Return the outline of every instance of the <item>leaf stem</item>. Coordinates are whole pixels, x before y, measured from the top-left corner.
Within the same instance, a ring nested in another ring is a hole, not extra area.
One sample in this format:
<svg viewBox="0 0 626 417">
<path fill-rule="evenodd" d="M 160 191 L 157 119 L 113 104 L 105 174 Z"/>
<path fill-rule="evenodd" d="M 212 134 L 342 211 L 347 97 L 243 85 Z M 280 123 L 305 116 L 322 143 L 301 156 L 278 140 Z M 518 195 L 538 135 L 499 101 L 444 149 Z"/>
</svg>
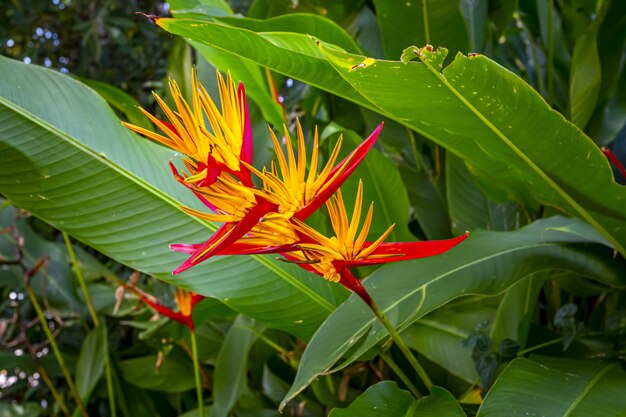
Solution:
<svg viewBox="0 0 626 417">
<path fill-rule="evenodd" d="M 433 385 L 433 384 L 429 377 L 417 359 L 413 354 L 393 325 L 388 320 L 384 315 L 382 311 L 372 299 L 368 304 L 373 312 L 386 329 L 393 340 L 409 362 L 417 374 L 429 391 Z"/>
<path fill-rule="evenodd" d="M 551 106 L 553 103 L 553 71 L 554 51 L 553 24 L 554 4 L 554 0 L 548 0 L 548 14 L 547 31 L 548 29 L 547 38 L 547 75 L 546 73 L 547 79 L 548 102 Z"/>
<path fill-rule="evenodd" d="M 429 27 L 428 6 L 428 0 L 423 0 L 421 1 L 422 7 L 423 20 L 425 37 L 426 44 L 430 44 L 430 31 Z"/>
<path fill-rule="evenodd" d="M 384 361 L 389 367 L 400 379 L 407 387 L 413 394 L 416 398 L 420 398 L 422 395 L 420 392 L 410 379 L 398 365 L 397 365 L 388 352 L 381 352 L 380 355 Z"/>
<path fill-rule="evenodd" d="M 35 357 L 36 365 L 39 374 L 50 391 L 57 402 L 61 410 L 67 417 L 71 417 L 69 410 L 62 397 L 58 392 L 54 386 L 46 370 L 38 363 Z"/>
<path fill-rule="evenodd" d="M 197 348 L 197 344 L 195 332 L 193 329 L 190 329 L 190 335 L 191 341 L 193 362 L 194 368 L 194 374 L 198 406 L 199 413 L 199 417 L 204 417 L 204 408 L 202 392 L 202 388 L 200 374 L 199 362 Z"/>
<path fill-rule="evenodd" d="M 45 334 L 57 360 L 75 401 L 83 416 L 87 417 L 88 413 L 82 401 L 64 360 L 57 344 L 47 324 L 47 321 L 40 305 L 32 289 L 31 285 L 27 283 L 25 286 Z"/>
<path fill-rule="evenodd" d="M 109 405 L 110 409 L 111 417 L 117 417 L 117 412 L 116 407 L 114 390 L 112 376 L 110 353 L 108 341 L 108 333 L 105 329 L 105 374 L 106 380 Z"/>
<path fill-rule="evenodd" d="M 522 356 L 534 351 L 562 342 L 563 338 L 561 337 L 556 339 L 552 340 L 539 344 L 518 352 L 516 356 Z"/>
<path fill-rule="evenodd" d="M 79 264 L 69 237 L 66 232 L 62 232 L 63 236 L 68 252 L 70 256 L 73 267 L 78 280 L 86 302 L 88 310 L 92 319 L 95 328 L 99 325 L 97 314 L 94 307 L 90 296 L 86 286 L 84 278 L 80 269 Z"/>
</svg>

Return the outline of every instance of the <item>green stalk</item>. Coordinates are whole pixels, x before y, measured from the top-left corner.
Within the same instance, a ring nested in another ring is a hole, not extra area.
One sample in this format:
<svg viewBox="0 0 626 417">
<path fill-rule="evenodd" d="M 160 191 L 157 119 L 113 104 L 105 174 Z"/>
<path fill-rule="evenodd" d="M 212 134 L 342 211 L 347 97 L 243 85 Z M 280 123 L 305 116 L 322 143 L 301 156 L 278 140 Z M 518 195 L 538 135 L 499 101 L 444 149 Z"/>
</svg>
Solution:
<svg viewBox="0 0 626 417">
<path fill-rule="evenodd" d="M 194 374 L 196 389 L 198 406 L 199 410 L 199 417 L 204 417 L 204 407 L 202 393 L 202 388 L 200 375 L 199 362 L 197 348 L 197 344 L 195 332 L 194 330 L 190 328 L 191 343 L 194 369 Z"/>
<path fill-rule="evenodd" d="M 429 27 L 428 8 L 428 0 L 422 0 L 421 3 L 422 4 L 423 20 L 426 44 L 430 44 L 430 31 Z"/>
<path fill-rule="evenodd" d="M 96 312 L 89 294 L 81 271 L 74 251 L 71 242 L 67 233 L 63 232 L 63 237 L 66 244 L 67 249 L 71 259 L 73 267 L 77 277 L 87 305 L 89 312 L 94 324 L 94 327 L 97 327 L 99 323 Z"/>
<path fill-rule="evenodd" d="M 538 46 L 536 43 L 531 41 L 531 47 L 532 51 L 535 70 L 535 74 L 537 81 L 537 90 L 542 96 L 545 94 L 542 77 L 540 63 L 539 64 Z M 530 36 L 530 30 L 529 32 L 529 38 Z"/>
<path fill-rule="evenodd" d="M 57 402 L 62 412 L 68 417 L 72 416 L 71 415 L 68 408 L 63 399 L 54 386 L 49 376 L 43 367 L 37 363 L 37 359 L 35 359 L 38 372 L 46 385 L 50 391 Z"/>
<path fill-rule="evenodd" d="M 42 328 L 46 336 L 70 389 L 70 391 L 75 401 L 83 416 L 88 417 L 87 411 L 83 404 L 79 394 L 66 365 L 56 342 L 47 324 L 47 321 L 40 305 L 34 293 L 30 284 L 25 284 L 26 288 L 34 308 L 41 323 Z"/>
<path fill-rule="evenodd" d="M 399 334 L 391 323 L 389 322 L 375 302 L 372 300 L 368 304 L 378 319 L 386 329 L 393 340 L 409 362 L 417 374 L 429 391 L 433 385 L 433 384 L 429 377 L 423 368 Z"/>
<path fill-rule="evenodd" d="M 547 38 L 547 49 L 548 47 L 547 56 L 547 79 L 548 101 L 549 104 L 553 104 L 553 98 L 554 94 L 553 87 L 553 72 L 554 50 L 553 23 L 554 4 L 554 0 L 548 0 L 548 14 L 547 31 L 548 29 Z"/>
<path fill-rule="evenodd" d="M 522 356 L 534 351 L 562 342 L 563 338 L 561 337 L 556 339 L 545 342 L 531 347 L 524 350 L 519 351 L 517 354 L 518 357 Z"/>
<path fill-rule="evenodd" d="M 107 388 L 107 393 L 108 399 L 111 415 L 111 417 L 117 417 L 117 411 L 116 407 L 114 389 L 113 385 L 111 364 L 109 347 L 108 340 L 108 334 L 105 330 L 106 339 L 105 342 L 105 373 Z"/>
<path fill-rule="evenodd" d="M 393 360 L 391 356 L 388 352 L 381 352 L 380 355 L 384 361 L 390 368 L 402 381 L 413 394 L 416 398 L 420 398 L 422 395 L 420 392 L 410 379 L 402 370 Z"/>
</svg>

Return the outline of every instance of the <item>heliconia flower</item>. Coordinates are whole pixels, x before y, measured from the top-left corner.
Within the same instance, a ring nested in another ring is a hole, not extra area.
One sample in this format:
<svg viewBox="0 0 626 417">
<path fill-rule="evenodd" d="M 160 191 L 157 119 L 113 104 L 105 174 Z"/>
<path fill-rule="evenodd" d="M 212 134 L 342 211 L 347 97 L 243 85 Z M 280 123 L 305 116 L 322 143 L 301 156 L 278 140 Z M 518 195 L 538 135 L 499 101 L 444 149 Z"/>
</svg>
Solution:
<svg viewBox="0 0 626 417">
<path fill-rule="evenodd" d="M 366 241 L 371 225 L 373 213 L 373 203 L 369 208 L 360 231 L 358 229 L 361 218 L 363 194 L 362 182 L 360 180 L 351 220 L 348 217 L 340 190 L 326 203 L 335 235 L 330 239 L 299 220 L 294 221 L 297 230 L 304 236 L 308 236 L 311 243 L 302 242 L 296 245 L 300 250 L 282 254 L 286 259 L 333 282 L 337 282 L 355 292 L 370 305 L 371 299 L 357 278 L 350 272 L 350 268 L 369 265 L 373 265 L 414 259 L 437 255 L 447 251 L 467 238 L 468 232 L 453 239 L 412 242 L 384 243 L 394 225 L 390 226 L 379 238 L 372 242 Z"/>
<path fill-rule="evenodd" d="M 229 73 L 226 80 L 217 72 L 218 85 L 220 94 L 221 112 L 217 107 L 205 89 L 198 81 L 195 69 L 192 69 L 192 106 L 186 102 L 176 82 L 170 79 L 169 86 L 176 108 L 175 112 L 155 93 L 155 99 L 167 117 L 168 121 L 160 120 L 145 110 L 140 109 L 164 134 L 160 134 L 123 121 L 123 125 L 134 131 L 185 155 L 184 163 L 189 173 L 185 178 L 180 177 L 185 185 L 192 189 L 201 186 L 209 186 L 215 182 L 222 172 L 227 172 L 249 187 L 253 186 L 250 173 L 240 162 L 252 163 L 253 146 L 251 125 L 244 86 L 240 83 L 237 88 Z M 207 127 L 205 119 L 209 121 L 210 131 Z"/>
<path fill-rule="evenodd" d="M 153 297 L 133 285 L 124 285 L 124 287 L 138 296 L 141 300 L 152 308 L 158 313 L 186 326 L 192 331 L 194 330 L 194 326 L 192 318 L 192 312 L 195 305 L 205 297 L 199 294 L 181 289 L 178 289 L 175 295 L 175 299 L 179 311 L 175 311 L 170 308 L 165 306 L 160 303 Z"/>
<path fill-rule="evenodd" d="M 316 131 L 313 140 L 313 149 L 308 162 L 301 125 L 297 123 L 297 158 L 288 133 L 286 139 L 287 156 L 282 150 L 280 144 L 274 133 L 270 131 L 277 157 L 277 165 L 272 163 L 271 170 L 259 171 L 243 160 L 242 164 L 263 181 L 263 189 L 249 189 L 256 195 L 256 204 L 252 203 L 243 217 L 237 221 L 227 222 L 208 240 L 202 245 L 171 245 L 172 249 L 188 253 L 193 248 L 191 256 L 172 273 L 179 273 L 217 254 L 233 254 L 228 248 L 242 238 L 241 244 L 245 244 L 245 253 L 269 253 L 281 250 L 301 239 L 294 233 L 290 220 L 294 219 L 303 221 L 324 204 L 340 187 L 363 159 L 374 144 L 384 124 L 379 125 L 369 137 L 339 163 L 335 164 L 341 148 L 341 138 L 337 143 L 324 167 L 320 172 L 317 168 L 319 159 L 318 136 Z M 210 215 L 207 219 L 212 220 L 214 215 Z M 238 198 L 230 194 L 229 198 Z"/>
</svg>

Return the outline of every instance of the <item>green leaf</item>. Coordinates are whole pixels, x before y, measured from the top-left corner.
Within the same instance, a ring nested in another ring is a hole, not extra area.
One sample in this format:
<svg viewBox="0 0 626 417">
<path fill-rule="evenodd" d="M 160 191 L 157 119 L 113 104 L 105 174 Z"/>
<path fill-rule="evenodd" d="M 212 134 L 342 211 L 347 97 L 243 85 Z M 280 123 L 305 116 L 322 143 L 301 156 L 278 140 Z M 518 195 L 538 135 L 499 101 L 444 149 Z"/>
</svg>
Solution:
<svg viewBox="0 0 626 417">
<path fill-rule="evenodd" d="M 32 402 L 25 402 L 21 404 L 10 403 L 5 401 L 0 402 L 0 417 L 36 417 L 40 416 L 43 411 L 42 407 L 38 403 Z"/>
<path fill-rule="evenodd" d="M 246 29 L 255 32 L 281 32 L 298 33 L 313 36 L 327 43 L 335 45 L 348 52 L 355 53 L 361 53 L 362 51 L 350 35 L 340 26 L 334 22 L 322 16 L 308 13 L 294 13 L 261 20 L 260 19 L 233 17 L 217 17 L 216 20 L 230 26 Z"/>
<path fill-rule="evenodd" d="M 83 341 L 76 365 L 75 381 L 79 393 L 84 402 L 87 402 L 92 392 L 103 373 L 107 351 L 107 330 L 105 324 L 102 324 L 89 332 Z"/>
<path fill-rule="evenodd" d="M 240 315 L 234 322 L 226 336 L 215 363 L 214 380 L 214 390 L 213 417 L 226 417 L 229 413 L 247 386 L 247 379 L 248 357 L 250 349 L 257 339 L 256 331 L 262 332 L 264 328 L 253 320 Z"/>
<path fill-rule="evenodd" d="M 595 144 L 578 129 L 549 107 L 530 86 L 483 55 L 470 58 L 460 55 L 440 73 L 427 62 L 432 54 L 425 50 L 419 51 L 425 64 L 411 63 L 404 65 L 387 61 L 372 61 L 362 67 L 355 67 L 365 59 L 321 46 L 321 49 L 335 68 L 358 92 L 395 118 L 435 141 L 466 161 L 482 179 L 481 184 L 492 183 L 491 189 L 496 188 L 532 208 L 538 203 L 559 207 L 573 215 L 579 216 L 600 231 L 622 254 L 626 254 L 626 216 L 623 203 L 626 199 L 626 189 L 615 183 L 608 163 Z M 379 79 L 390 80 L 382 86 Z"/>
<path fill-rule="evenodd" d="M 406 329 L 402 335 L 408 345 L 430 360 L 467 382 L 474 383 L 478 376 L 471 357 L 471 349 L 463 346 L 462 342 L 470 336 L 479 324 L 493 319 L 495 312 L 493 308 L 473 305 L 445 307 L 436 311 L 421 319 Z"/>
<path fill-rule="evenodd" d="M 307 82 L 312 85 L 320 88 L 332 86 L 331 91 L 335 94 L 371 108 L 373 106 L 355 92 L 351 86 L 336 73 L 308 35 L 297 33 L 254 32 L 247 30 L 210 22 L 186 19 L 171 19 L 164 18 L 157 20 L 157 24 L 167 31 L 228 52 L 269 68 L 277 72 Z"/>
<path fill-rule="evenodd" d="M 459 0 L 444 0 L 410 1 L 398 3 L 381 0 L 375 0 L 376 11 L 383 42 L 383 46 L 386 58 L 397 60 L 404 49 L 410 45 L 417 45 L 422 46 L 429 44 L 448 47 L 452 52 L 468 52 L 469 45 L 467 28 L 462 14 Z"/>
<path fill-rule="evenodd" d="M 533 356 L 531 360 L 523 358 L 516 359 L 507 366 L 485 398 L 477 417 L 510 415 L 521 414 L 570 417 L 577 416 L 593 417 L 622 415 L 626 407 L 626 397 L 622 394 L 626 388 L 626 374 L 619 363 L 614 363 L 539 356 Z"/>
<path fill-rule="evenodd" d="M 335 50 L 321 45 L 318 49 L 301 34 L 283 33 L 257 33 L 211 23 L 176 19 L 159 19 L 158 24 L 170 32 L 232 52 L 278 72 L 298 79 L 386 115 L 440 144 L 464 160 L 478 176 L 482 187 L 499 200 L 514 199 L 533 209 L 541 204 L 558 207 L 585 220 L 601 232 L 621 254 L 626 254 L 626 216 L 623 203 L 626 199 L 626 189 L 616 184 L 607 161 L 592 141 L 555 111 L 526 83 L 488 58 L 481 56 L 470 58 L 457 55 L 452 63 L 441 72 L 425 64 L 376 60 Z M 330 71 L 329 62 L 337 72 Z"/>
<path fill-rule="evenodd" d="M 570 246 L 544 240 L 544 231 L 553 227 L 563 226 L 575 220 L 556 217 L 548 220 L 541 220 L 515 232 L 475 232 L 463 243 L 445 254 L 434 257 L 388 265 L 379 269 L 364 281 L 364 285 L 393 325 L 401 331 L 426 314 L 465 294 L 493 295 L 501 292 L 519 280 L 535 272 L 551 269 L 575 270 L 584 275 L 611 285 L 624 285 L 626 281 L 623 270 L 626 266 L 623 260 L 614 259 L 610 249 L 600 246 L 583 248 L 575 244 Z M 319 375 L 331 371 L 336 362 L 343 358 L 337 369 L 346 366 L 387 337 L 387 333 L 362 300 L 353 294 L 349 299 L 336 309 L 315 333 L 303 355 L 295 381 L 283 402 L 294 397 Z"/>
<path fill-rule="evenodd" d="M 531 321 L 535 313 L 538 297 L 544 282 L 548 277 L 549 272 L 541 272 L 531 275 L 517 282 L 507 289 L 498 306 L 490 333 L 491 338 L 495 343 L 499 343 L 506 338 L 517 341 L 521 348 L 525 347 L 528 332 Z M 577 281 L 580 286 L 580 279 Z"/>
<path fill-rule="evenodd" d="M 220 257 L 175 277 L 170 273 L 185 257 L 168 250 L 168 244 L 175 242 L 195 243 L 205 241 L 216 227 L 187 215 L 177 208 L 181 203 L 201 208 L 190 193 L 171 177 L 166 163 L 175 153 L 139 138 L 123 128 L 103 100 L 92 91 L 64 75 L 38 67 L 0 58 L 0 148 L 0 191 L 14 203 L 121 263 L 174 284 L 223 301 L 232 308 L 260 320 L 269 326 L 285 330 L 307 339 L 345 294 L 336 287 L 296 266 L 278 262 L 269 257 Z"/>
<path fill-rule="evenodd" d="M 498 37 L 502 34 L 509 24 L 513 17 L 514 12 L 517 10 L 518 4 L 518 0 L 488 0 L 489 8 L 489 20 L 494 23 L 496 27 L 495 36 Z"/>
<path fill-rule="evenodd" d="M 597 43 L 598 31 L 604 17 L 600 14 L 576 41 L 573 53 L 570 78 L 569 91 L 569 108 L 570 120 L 582 130 L 586 127 L 591 117 L 599 97 L 602 77 L 602 73 Z"/>
<path fill-rule="evenodd" d="M 77 78 L 84 84 L 85 84 L 94 90 L 104 98 L 110 106 L 119 111 L 123 114 L 128 122 L 146 128 L 151 128 L 152 126 L 150 122 L 144 114 L 138 109 L 139 105 L 138 101 L 122 90 L 112 85 L 103 82 L 81 78 Z"/>
<path fill-rule="evenodd" d="M 166 357 L 157 369 L 157 355 L 151 355 L 120 361 L 119 366 L 121 370 L 122 377 L 133 385 L 143 389 L 169 393 L 181 393 L 193 389 L 195 385 L 192 363 L 188 361 L 183 362 L 173 357 Z"/>
<path fill-rule="evenodd" d="M 471 231 L 477 229 L 506 231 L 517 229 L 524 224 L 526 218 L 524 214 L 515 203 L 497 203 L 484 194 L 463 161 L 455 155 L 448 153 L 446 157 L 445 171 L 446 175 L 446 193 L 453 230 L 455 234 L 460 234 L 467 230 Z"/>
<path fill-rule="evenodd" d="M 471 52 L 481 52 L 484 48 L 488 32 L 488 0 L 461 0 L 460 6 L 468 28 L 469 42 L 469 47 Z"/>
<path fill-rule="evenodd" d="M 338 408 L 332 409 L 328 417 L 348 417 L 357 416 L 380 417 L 396 416 L 415 417 L 444 416 L 449 417 L 465 417 L 465 414 L 453 396 L 443 388 L 433 387 L 430 395 L 417 400 L 407 391 L 398 388 L 395 382 L 383 381 L 371 386 L 347 407 L 342 409 Z"/>
</svg>

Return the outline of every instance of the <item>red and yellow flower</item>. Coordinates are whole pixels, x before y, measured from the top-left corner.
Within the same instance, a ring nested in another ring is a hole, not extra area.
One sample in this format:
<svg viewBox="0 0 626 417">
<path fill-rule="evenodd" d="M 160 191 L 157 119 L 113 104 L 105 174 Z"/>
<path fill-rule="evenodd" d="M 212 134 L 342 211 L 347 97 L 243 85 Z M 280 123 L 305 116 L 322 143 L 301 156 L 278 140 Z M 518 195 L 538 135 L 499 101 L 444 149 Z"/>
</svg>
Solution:
<svg viewBox="0 0 626 417">
<path fill-rule="evenodd" d="M 316 129 L 312 142 L 312 150 L 308 156 L 302 127 L 297 122 L 296 150 L 286 132 L 284 151 L 279 140 L 270 128 L 270 133 L 277 159 L 268 169 L 259 170 L 252 165 L 252 135 L 244 87 L 241 83 L 237 89 L 230 75 L 225 80 L 218 74 L 221 111 L 198 81 L 194 70 L 191 106 L 184 100 L 176 83 L 169 82 L 176 109 L 172 111 L 157 94 L 156 99 L 169 121 L 162 121 L 144 111 L 163 134 L 125 123 L 132 130 L 184 154 L 185 171 L 181 175 L 170 161 L 170 166 L 176 179 L 193 192 L 213 213 L 182 207 L 184 211 L 194 216 L 223 224 L 206 242 L 199 244 L 173 244 L 171 248 L 191 256 L 172 273 L 179 273 L 215 255 L 280 253 L 287 259 L 333 282 L 337 282 L 358 293 L 367 301 L 369 297 L 349 268 L 418 258 L 443 253 L 466 238 L 467 234 L 449 240 L 403 243 L 384 243 L 393 225 L 374 242 L 366 241 L 374 211 L 370 205 L 359 233 L 363 199 L 362 183 L 359 186 L 352 218 L 348 218 L 339 188 L 353 172 L 374 144 L 382 128 L 382 123 L 358 147 L 337 163 L 341 148 L 341 137 L 323 167 L 319 168 L 318 134 Z M 303 221 L 326 203 L 335 235 L 328 239 Z M 263 185 L 256 188 L 252 180 L 253 174 Z"/>
</svg>

